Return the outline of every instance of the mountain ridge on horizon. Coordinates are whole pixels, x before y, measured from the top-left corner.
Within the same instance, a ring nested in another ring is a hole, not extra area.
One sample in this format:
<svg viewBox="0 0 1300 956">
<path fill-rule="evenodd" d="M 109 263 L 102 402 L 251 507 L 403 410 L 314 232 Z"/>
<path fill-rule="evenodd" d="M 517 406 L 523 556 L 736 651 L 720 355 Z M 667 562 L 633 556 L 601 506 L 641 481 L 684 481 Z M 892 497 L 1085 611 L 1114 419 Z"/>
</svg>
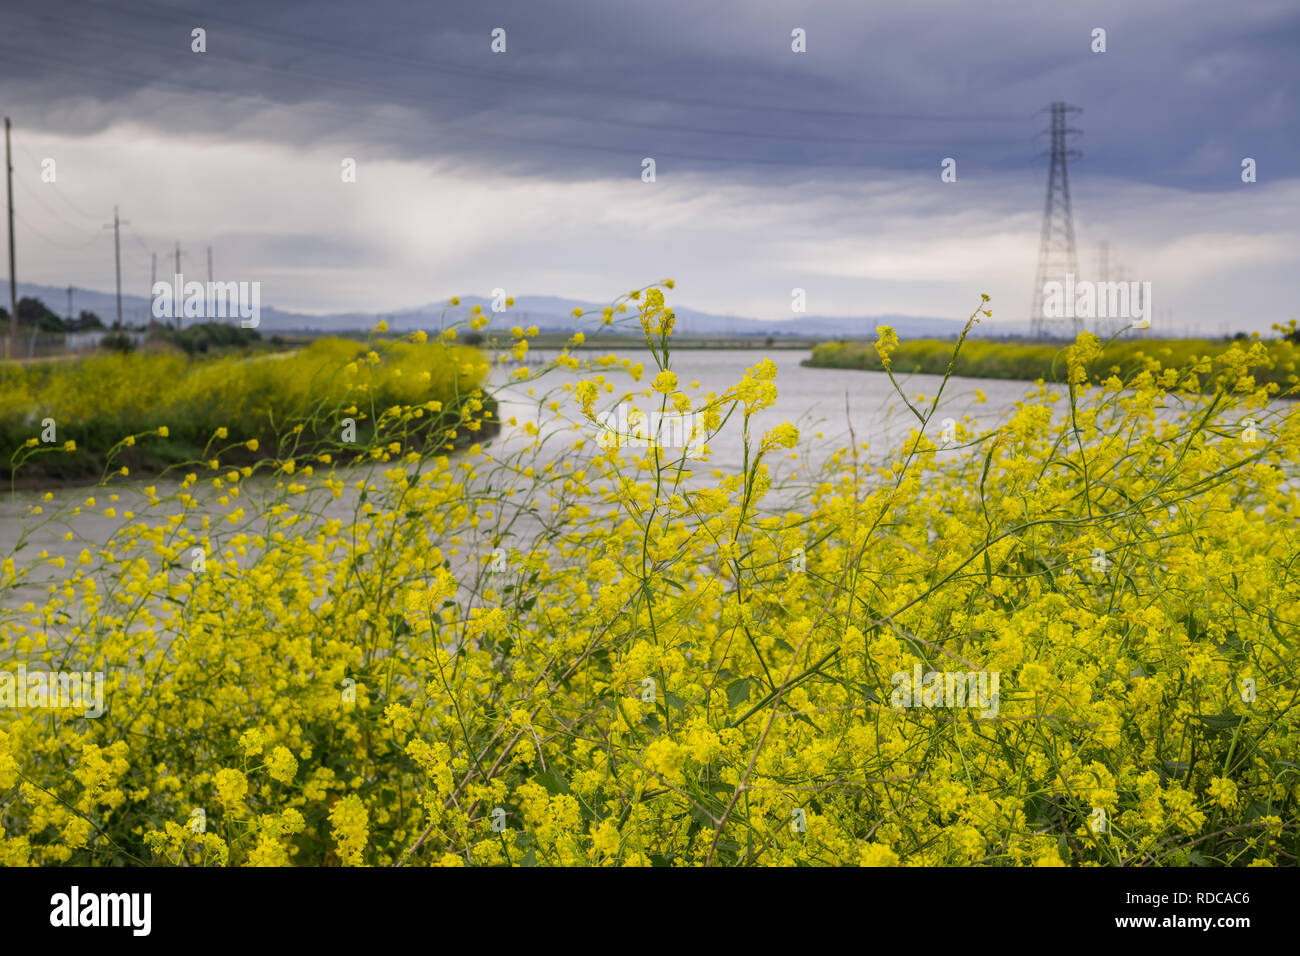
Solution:
<svg viewBox="0 0 1300 956">
<path fill-rule="evenodd" d="M 893 314 L 847 317 L 801 315 L 787 319 L 760 319 L 711 313 L 686 307 L 672 307 L 677 319 L 677 331 L 683 335 L 800 336 L 815 338 L 874 338 L 876 325 L 889 324 L 902 336 L 956 337 L 965 323 L 960 319 Z M 316 315 L 262 305 L 259 332 L 342 332 L 365 331 L 383 319 L 394 332 L 438 329 L 444 310 L 472 308 L 475 304 L 490 312 L 491 296 L 459 296 L 460 306 L 452 307 L 447 300 L 392 310 L 335 312 Z M 542 331 L 567 331 L 573 329 L 573 308 L 598 312 L 609 304 L 546 294 L 515 295 L 515 305 L 501 315 L 509 325 L 535 325 Z M 92 311 L 108 326 L 116 319 L 115 294 L 73 287 L 73 312 Z M 18 282 L 18 298 L 38 297 L 50 310 L 62 315 L 66 308 L 67 289 L 35 283 Z M 123 321 L 131 325 L 146 324 L 151 315 L 151 300 L 140 295 L 122 294 Z M 1015 334 L 1023 323 L 984 324 L 983 333 Z"/>
</svg>

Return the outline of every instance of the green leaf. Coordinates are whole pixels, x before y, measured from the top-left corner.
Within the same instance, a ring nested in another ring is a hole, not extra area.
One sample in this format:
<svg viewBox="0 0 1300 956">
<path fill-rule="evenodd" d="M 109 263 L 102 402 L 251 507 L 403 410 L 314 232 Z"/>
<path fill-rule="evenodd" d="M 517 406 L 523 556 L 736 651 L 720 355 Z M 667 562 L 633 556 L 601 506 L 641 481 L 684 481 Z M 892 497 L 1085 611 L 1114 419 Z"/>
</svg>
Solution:
<svg viewBox="0 0 1300 956">
<path fill-rule="evenodd" d="M 743 704 L 748 701 L 751 683 L 749 678 L 740 678 L 729 683 L 726 688 L 726 692 L 729 705 L 733 711 Z"/>
<path fill-rule="evenodd" d="M 1243 716 L 1225 713 L 1216 715 L 1192 715 L 1213 730 L 1221 731 L 1232 729 L 1242 722 Z"/>
<path fill-rule="evenodd" d="M 1244 822 L 1251 823 L 1262 817 L 1270 814 L 1270 809 L 1266 804 L 1256 801 L 1248 805 L 1244 818 Z"/>
<path fill-rule="evenodd" d="M 720 840 L 717 846 L 719 854 L 733 860 L 738 858 L 743 848 L 739 842 L 728 840 Z"/>
<path fill-rule="evenodd" d="M 1047 826 L 1054 822 L 1050 809 L 1050 805 L 1047 799 L 1041 794 L 1029 794 L 1024 803 L 1026 818 L 1032 823 L 1038 826 Z"/>
<path fill-rule="evenodd" d="M 566 794 L 570 792 L 569 784 L 562 774 L 557 770 L 553 768 L 534 777 L 534 781 L 540 784 L 552 795 Z"/>
<path fill-rule="evenodd" d="M 1181 777 L 1186 775 L 1191 767 L 1188 761 L 1180 761 L 1166 760 L 1161 764 L 1161 769 L 1166 777 Z"/>
<path fill-rule="evenodd" d="M 702 827 L 712 828 L 716 826 L 717 821 L 707 810 L 699 806 L 693 805 L 689 812 L 692 819 Z"/>
<path fill-rule="evenodd" d="M 1278 639 L 1289 650 L 1293 649 L 1291 643 L 1284 638 L 1276 625 L 1275 615 L 1273 609 L 1269 607 L 1268 612 L 1268 618 L 1270 630 Z"/>
</svg>

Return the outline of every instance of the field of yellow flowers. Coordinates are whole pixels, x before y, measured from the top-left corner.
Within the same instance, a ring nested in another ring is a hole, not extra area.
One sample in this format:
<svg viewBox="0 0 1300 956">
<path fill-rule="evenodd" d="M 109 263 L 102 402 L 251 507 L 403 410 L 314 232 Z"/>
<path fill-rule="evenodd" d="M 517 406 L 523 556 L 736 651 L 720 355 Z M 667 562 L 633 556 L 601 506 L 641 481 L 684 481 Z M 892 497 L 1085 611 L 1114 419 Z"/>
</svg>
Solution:
<svg viewBox="0 0 1300 956">
<path fill-rule="evenodd" d="M 1054 345 L 977 340 L 966 343 L 953 368 L 953 375 L 968 377 L 1059 381 L 1065 376 L 1061 350 Z M 1090 376 L 1105 376 L 1112 365 L 1128 367 L 1150 355 L 1166 366 L 1182 368 L 1207 355 L 1211 358 L 1239 346 L 1228 339 L 1153 339 L 1142 336 L 1111 341 L 1104 355 L 1098 355 L 1088 366 Z M 1288 388 L 1300 362 L 1300 340 L 1296 320 L 1273 327 L 1284 337 L 1262 342 L 1270 361 L 1252 368 L 1259 384 L 1275 383 L 1281 388 Z M 941 339 L 912 339 L 901 343 L 892 360 L 895 372 L 943 374 L 952 358 L 952 343 Z M 883 371 L 881 360 L 868 343 L 838 341 L 816 344 L 807 362 L 808 366 Z M 1215 381 L 1207 378 L 1206 385 L 1212 388 Z"/>
<path fill-rule="evenodd" d="M 217 450 L 226 464 L 252 465 L 258 457 L 242 454 L 244 444 L 289 457 L 333 442 L 349 417 L 363 437 L 371 434 L 377 413 L 396 404 L 411 405 L 433 400 L 440 406 L 423 423 L 435 422 L 442 407 L 475 390 L 485 370 L 474 349 L 437 347 L 424 342 L 379 341 L 371 349 L 359 342 L 325 337 L 295 352 L 236 354 L 215 358 L 188 358 L 181 353 L 105 354 L 70 362 L 0 363 L 0 480 L 22 475 L 28 478 L 94 480 L 115 472 L 158 474 L 191 460 L 208 461 Z"/>
<path fill-rule="evenodd" d="M 545 375 L 520 364 L 511 376 L 536 394 L 535 414 L 502 423 L 516 437 L 449 452 L 405 439 L 422 406 L 403 399 L 378 407 L 359 447 L 296 456 L 283 448 L 244 470 L 225 468 L 216 443 L 175 487 L 149 488 L 139 508 L 125 512 L 111 479 L 79 506 L 117 519 L 117 533 L 73 562 L 16 550 L 3 561 L 0 596 L 42 583 L 42 601 L 0 601 L 0 667 L 105 672 L 104 714 L 92 719 L 71 708 L 0 707 L 0 864 L 349 865 L 1294 865 L 1300 780 L 1300 536 L 1296 531 L 1300 420 L 1281 386 L 1255 378 L 1273 359 L 1255 342 L 1172 369 L 1148 358 L 1089 381 L 1104 344 L 1085 332 L 1067 351 L 1058 415 L 1045 385 L 995 429 L 973 433 L 960 421 L 938 442 L 930 423 L 940 396 L 901 396 L 916 427 L 880 463 L 855 443 L 820 461 L 806 457 L 793 424 L 751 433 L 753 416 L 780 403 L 775 364 L 763 359 L 726 392 L 691 398 L 673 373 L 668 282 L 632 293 L 578 324 L 639 323 L 657 367 L 564 352 L 550 366 L 579 377 L 547 389 Z M 679 450 L 608 436 L 608 410 L 629 397 L 690 418 L 698 440 Z M 996 697 L 980 708 L 898 698 L 898 675 L 996 674 Z M 483 397 L 476 380 L 452 399 L 455 432 L 480 430 Z M 743 437 L 743 468 L 716 469 L 707 442 L 722 429 Z M 488 341 L 508 370 L 526 356 L 530 329 Z M 345 379 L 330 401 L 361 405 L 363 374 Z M 887 371 L 897 339 L 882 329 L 878 353 Z M 34 505 L 28 524 L 56 521 Z M 325 386 L 296 379 L 306 397 Z"/>
</svg>

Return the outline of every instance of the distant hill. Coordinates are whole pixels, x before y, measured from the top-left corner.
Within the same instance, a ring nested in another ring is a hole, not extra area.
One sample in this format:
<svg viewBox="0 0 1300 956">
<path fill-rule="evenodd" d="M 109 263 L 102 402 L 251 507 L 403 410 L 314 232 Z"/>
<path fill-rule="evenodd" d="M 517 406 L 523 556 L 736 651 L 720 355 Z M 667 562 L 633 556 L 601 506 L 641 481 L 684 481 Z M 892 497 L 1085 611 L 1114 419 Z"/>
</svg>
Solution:
<svg viewBox="0 0 1300 956">
<path fill-rule="evenodd" d="M 781 320 L 766 320 L 714 314 L 674 305 L 678 331 L 683 334 L 751 336 L 795 335 L 816 338 L 874 338 L 876 325 L 889 324 L 903 337 L 950 337 L 959 334 L 964 320 L 891 314 L 857 317 L 795 316 Z M 259 331 L 265 334 L 295 331 L 341 332 L 366 330 L 383 318 L 394 331 L 430 330 L 440 328 L 442 311 L 447 308 L 445 301 L 385 312 L 349 312 L 314 315 L 283 310 L 262 304 Z M 508 325 L 536 325 L 540 330 L 561 331 L 573 329 L 573 309 L 602 310 L 608 303 L 541 295 L 520 295 L 507 314 Z M 74 290 L 73 311 L 92 310 L 109 326 L 116 318 L 115 294 L 78 288 Z M 62 315 L 67 309 L 67 289 L 20 282 L 17 296 L 37 296 L 53 311 Z M 143 296 L 122 295 L 123 320 L 129 324 L 145 324 L 151 316 L 151 301 Z M 1027 330 L 1027 323 L 989 324 L 977 330 L 984 335 L 1020 335 Z M 476 304 L 490 312 L 491 300 L 485 297 L 461 297 L 460 313 Z"/>
</svg>

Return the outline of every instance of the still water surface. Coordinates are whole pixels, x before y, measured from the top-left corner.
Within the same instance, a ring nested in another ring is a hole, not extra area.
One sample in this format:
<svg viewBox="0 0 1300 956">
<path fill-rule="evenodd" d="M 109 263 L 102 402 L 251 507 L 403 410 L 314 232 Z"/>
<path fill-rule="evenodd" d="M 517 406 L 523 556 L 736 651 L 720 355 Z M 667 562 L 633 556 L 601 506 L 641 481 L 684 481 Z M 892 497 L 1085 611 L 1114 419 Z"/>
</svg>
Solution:
<svg viewBox="0 0 1300 956">
<path fill-rule="evenodd" d="M 800 447 L 814 463 L 849 442 L 850 426 L 857 442 L 871 445 L 867 457 L 886 456 L 916 424 L 884 373 L 808 368 L 800 364 L 809 352 L 777 350 L 767 353 L 777 365 L 779 398 L 774 407 L 756 414 L 750 422 L 751 441 L 755 446 L 765 431 L 787 420 L 798 426 L 807 445 Z M 113 488 L 63 487 L 52 489 L 54 500 L 43 505 L 45 516 L 33 519 L 28 513 L 44 491 L 24 491 L 0 495 L 0 556 L 8 556 L 21 538 L 26 540 L 18 562 L 24 565 L 43 549 L 72 563 L 83 550 L 101 548 L 122 525 L 126 509 L 157 520 L 158 510 L 150 509 L 141 489 L 156 483 L 160 497 L 169 497 L 179 478 L 116 483 Z M 944 418 L 963 419 L 976 431 L 997 426 L 1035 387 L 1026 381 L 951 379 L 942 402 L 928 429 L 937 441 Z M 761 350 L 682 350 L 672 355 L 680 387 L 696 398 L 710 391 L 721 394 L 765 356 Z M 503 369 L 492 376 L 503 420 L 536 421 L 546 430 L 557 428 L 538 416 L 537 400 L 553 390 L 564 408 L 573 409 L 572 398 L 557 389 L 562 383 L 577 380 L 578 375 L 559 368 L 523 385 L 509 382 Z M 711 466 L 737 472 L 743 465 L 743 441 L 739 412 L 711 443 Z M 617 392 L 648 387 L 657 369 L 648 351 L 622 350 L 619 355 L 645 364 L 646 372 L 639 386 L 617 368 L 607 373 Z M 520 427 L 506 426 L 491 448 L 493 456 L 502 459 L 530 443 Z M 350 520 L 356 503 L 351 484 L 358 476 L 344 476 L 350 485 L 341 499 L 323 501 L 321 516 Z M 258 499 L 273 493 L 274 479 L 256 478 L 246 483 L 244 511 L 255 515 Z M 938 376 L 914 375 L 902 380 L 909 397 L 921 392 L 931 399 L 942 381 Z M 573 442 L 558 439 L 547 444 L 542 457 L 566 454 Z M 27 586 L 19 596 L 11 592 L 6 601 L 35 599 L 38 592 Z M 49 516 L 79 506 L 82 512 L 49 522 Z M 206 493 L 202 482 L 192 492 L 203 502 Z M 214 501 L 210 512 L 214 518 L 226 511 Z M 102 511 L 112 503 L 118 517 L 107 518 Z M 978 403 L 975 391 L 982 390 L 988 401 Z M 93 495 L 95 506 L 83 505 Z M 209 487 L 205 497 L 216 497 Z"/>
</svg>

